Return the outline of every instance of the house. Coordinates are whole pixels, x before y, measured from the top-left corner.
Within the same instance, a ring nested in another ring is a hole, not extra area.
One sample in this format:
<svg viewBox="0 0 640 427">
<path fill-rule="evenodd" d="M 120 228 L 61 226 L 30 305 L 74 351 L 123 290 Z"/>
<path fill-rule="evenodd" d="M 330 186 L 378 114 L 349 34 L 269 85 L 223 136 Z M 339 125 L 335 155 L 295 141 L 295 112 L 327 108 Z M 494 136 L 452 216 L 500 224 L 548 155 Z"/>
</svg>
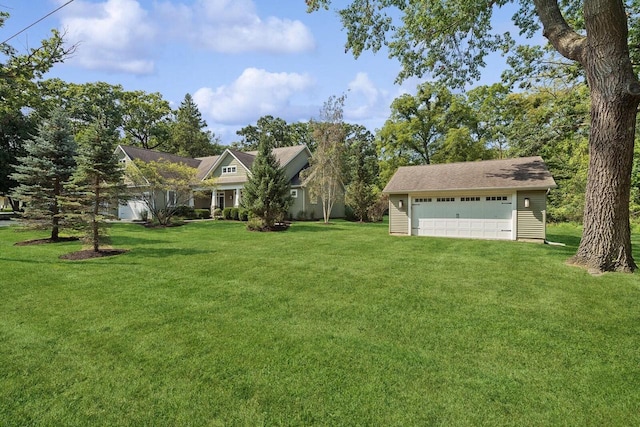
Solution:
<svg viewBox="0 0 640 427">
<path fill-rule="evenodd" d="M 396 235 L 440 236 L 491 239 L 544 241 L 546 237 L 546 197 L 549 190 L 558 187 L 541 157 L 531 157 L 446 164 L 442 164 L 400 167 L 383 190 L 389 197 L 389 233 Z"/>
<path fill-rule="evenodd" d="M 223 209 L 227 207 L 240 207 L 242 202 L 242 190 L 251 175 L 251 168 L 257 155 L 257 151 L 244 152 L 228 148 L 221 155 L 198 158 L 188 158 L 161 152 L 123 145 L 119 145 L 115 151 L 123 165 L 137 160 L 147 162 L 161 160 L 185 164 L 197 169 L 197 178 L 202 181 L 215 177 L 216 189 L 201 189 L 190 199 L 190 205 L 197 209 Z M 309 166 L 310 151 L 304 144 L 290 147 L 273 148 L 273 153 L 289 180 L 293 202 L 288 214 L 289 218 L 296 219 L 300 218 L 311 219 L 322 218 L 322 206 L 319 200 L 311 197 L 300 177 L 300 172 Z M 141 219 L 141 215 L 146 209 L 143 203 L 137 200 L 131 200 L 119 207 L 118 218 L 123 219 Z M 340 200 L 334 207 L 331 217 L 344 217 L 344 201 Z"/>
</svg>

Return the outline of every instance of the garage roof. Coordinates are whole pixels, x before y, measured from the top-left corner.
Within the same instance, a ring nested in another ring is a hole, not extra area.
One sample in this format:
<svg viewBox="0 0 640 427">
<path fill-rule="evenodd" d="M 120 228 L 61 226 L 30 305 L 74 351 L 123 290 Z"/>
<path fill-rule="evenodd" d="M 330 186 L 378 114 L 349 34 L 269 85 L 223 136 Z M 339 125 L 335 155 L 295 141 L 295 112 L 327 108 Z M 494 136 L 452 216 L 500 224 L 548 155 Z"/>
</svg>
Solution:
<svg viewBox="0 0 640 427">
<path fill-rule="evenodd" d="M 399 193 L 436 191 L 498 189 L 546 189 L 558 187 L 540 156 L 530 157 L 470 162 L 399 167 L 383 191 L 385 193 Z"/>
</svg>

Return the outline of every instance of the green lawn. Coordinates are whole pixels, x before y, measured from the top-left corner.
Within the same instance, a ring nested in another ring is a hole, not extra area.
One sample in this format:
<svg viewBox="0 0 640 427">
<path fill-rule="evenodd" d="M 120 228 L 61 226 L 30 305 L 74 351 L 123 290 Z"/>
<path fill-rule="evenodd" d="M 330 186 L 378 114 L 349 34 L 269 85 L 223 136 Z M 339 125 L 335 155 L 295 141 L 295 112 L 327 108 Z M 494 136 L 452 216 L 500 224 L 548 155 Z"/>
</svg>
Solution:
<svg viewBox="0 0 640 427">
<path fill-rule="evenodd" d="M 296 223 L 285 233 L 251 233 L 238 222 L 202 222 L 175 228 L 150 230 L 131 224 L 117 224 L 112 228 L 113 246 L 131 251 L 117 257 L 80 261 L 62 261 L 58 256 L 81 249 L 79 242 L 17 247 L 14 242 L 47 235 L 0 227 L 0 426 L 171 425 L 320 425 L 423 426 L 532 425 L 621 426 L 640 425 L 640 282 L 638 275 L 608 274 L 597 277 L 563 263 L 578 245 L 579 229 L 568 225 L 548 227 L 550 241 L 566 243 L 567 247 L 522 243 L 388 236 L 386 224 Z M 634 236 L 635 258 L 640 261 L 640 234 Z"/>
</svg>

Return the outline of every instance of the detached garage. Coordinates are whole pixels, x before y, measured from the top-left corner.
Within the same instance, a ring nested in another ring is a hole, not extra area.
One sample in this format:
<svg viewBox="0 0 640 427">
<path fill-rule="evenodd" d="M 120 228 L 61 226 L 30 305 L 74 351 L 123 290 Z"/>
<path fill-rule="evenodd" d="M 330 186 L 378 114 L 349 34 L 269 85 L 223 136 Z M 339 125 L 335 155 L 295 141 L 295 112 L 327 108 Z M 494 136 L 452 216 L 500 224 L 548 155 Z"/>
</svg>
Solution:
<svg viewBox="0 0 640 427">
<path fill-rule="evenodd" d="M 400 167 L 382 192 L 389 194 L 389 226 L 391 234 L 513 240 L 527 240 L 544 241 L 546 237 L 546 196 L 549 190 L 558 187 L 541 157 L 532 157 L 459 163 Z"/>
</svg>

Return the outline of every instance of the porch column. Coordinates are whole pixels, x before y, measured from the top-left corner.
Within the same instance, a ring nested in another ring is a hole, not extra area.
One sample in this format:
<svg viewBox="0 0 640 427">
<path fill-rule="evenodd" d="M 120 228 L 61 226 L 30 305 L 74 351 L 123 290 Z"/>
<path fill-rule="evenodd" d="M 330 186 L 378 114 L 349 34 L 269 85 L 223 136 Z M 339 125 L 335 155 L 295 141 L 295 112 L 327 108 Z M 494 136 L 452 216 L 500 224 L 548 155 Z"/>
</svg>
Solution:
<svg viewBox="0 0 640 427">
<path fill-rule="evenodd" d="M 240 189 L 235 189 L 234 192 L 235 199 L 234 202 L 234 207 L 239 207 L 240 205 Z"/>
<path fill-rule="evenodd" d="M 214 190 L 212 190 L 211 203 L 211 208 L 212 212 L 216 209 L 217 197 L 217 192 L 214 188 Z"/>
</svg>

